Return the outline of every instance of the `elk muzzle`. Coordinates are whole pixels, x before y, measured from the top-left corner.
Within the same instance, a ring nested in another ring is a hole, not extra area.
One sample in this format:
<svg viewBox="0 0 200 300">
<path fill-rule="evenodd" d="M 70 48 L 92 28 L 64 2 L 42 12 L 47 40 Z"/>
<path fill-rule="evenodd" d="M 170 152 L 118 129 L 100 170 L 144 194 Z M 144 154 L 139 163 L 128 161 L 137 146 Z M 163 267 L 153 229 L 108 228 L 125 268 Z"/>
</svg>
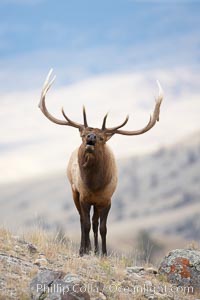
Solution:
<svg viewBox="0 0 200 300">
<path fill-rule="evenodd" d="M 96 135 L 94 133 L 90 133 L 87 135 L 86 142 L 86 148 L 87 152 L 92 152 L 94 151 L 94 147 L 96 143 Z"/>
</svg>

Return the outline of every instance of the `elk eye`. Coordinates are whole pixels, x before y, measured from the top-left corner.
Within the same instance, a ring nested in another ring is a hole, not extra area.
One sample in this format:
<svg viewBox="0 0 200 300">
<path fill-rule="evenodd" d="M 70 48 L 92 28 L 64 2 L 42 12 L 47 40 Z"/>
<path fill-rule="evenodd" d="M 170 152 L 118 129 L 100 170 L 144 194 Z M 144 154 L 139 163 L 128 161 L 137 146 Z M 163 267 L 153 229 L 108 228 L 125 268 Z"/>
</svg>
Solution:
<svg viewBox="0 0 200 300">
<path fill-rule="evenodd" d="M 100 137 L 100 140 L 103 141 L 105 139 L 102 137 Z"/>
<path fill-rule="evenodd" d="M 86 135 L 84 134 L 80 137 L 84 138 Z"/>
</svg>

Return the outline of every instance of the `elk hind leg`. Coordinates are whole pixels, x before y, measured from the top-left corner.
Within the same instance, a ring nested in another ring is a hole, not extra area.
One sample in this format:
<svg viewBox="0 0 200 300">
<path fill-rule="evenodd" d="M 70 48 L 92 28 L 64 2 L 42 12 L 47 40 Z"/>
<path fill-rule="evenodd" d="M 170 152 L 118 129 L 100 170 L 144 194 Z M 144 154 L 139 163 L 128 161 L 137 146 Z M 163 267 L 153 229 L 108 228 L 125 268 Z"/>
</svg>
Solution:
<svg viewBox="0 0 200 300">
<path fill-rule="evenodd" d="M 92 222 L 94 237 L 94 250 L 95 254 L 98 254 L 99 252 L 98 238 L 98 234 L 99 218 L 99 212 L 98 208 L 94 205 L 94 211 L 93 215 Z"/>
<path fill-rule="evenodd" d="M 102 242 L 102 255 L 105 255 L 106 257 L 107 253 L 106 239 L 107 231 L 107 220 L 108 214 L 111 206 L 110 202 L 106 207 L 102 208 L 100 212 L 100 231 Z"/>
</svg>

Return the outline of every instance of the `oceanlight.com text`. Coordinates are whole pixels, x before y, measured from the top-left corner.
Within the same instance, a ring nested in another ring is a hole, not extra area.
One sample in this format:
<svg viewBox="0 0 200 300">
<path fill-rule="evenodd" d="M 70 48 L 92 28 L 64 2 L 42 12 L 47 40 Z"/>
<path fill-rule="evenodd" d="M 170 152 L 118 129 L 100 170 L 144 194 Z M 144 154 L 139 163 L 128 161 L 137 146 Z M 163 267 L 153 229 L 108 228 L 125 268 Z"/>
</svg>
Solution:
<svg viewBox="0 0 200 300">
<path fill-rule="evenodd" d="M 37 292 L 41 292 L 50 294 L 53 293 L 62 294 L 66 294 L 70 292 L 80 293 L 84 293 L 86 292 L 91 293 L 98 292 L 121 293 L 137 295 L 141 294 L 153 294 L 160 293 L 170 295 L 182 293 L 180 294 L 192 294 L 194 293 L 194 289 L 191 285 L 187 287 L 162 285 L 154 286 L 144 284 L 142 285 L 138 285 L 128 286 L 126 287 L 116 284 L 105 285 L 100 288 L 99 289 L 98 285 L 92 284 L 85 284 L 83 285 L 79 283 L 71 285 L 72 284 L 70 284 L 57 283 L 50 286 L 43 284 L 37 284 Z"/>
</svg>

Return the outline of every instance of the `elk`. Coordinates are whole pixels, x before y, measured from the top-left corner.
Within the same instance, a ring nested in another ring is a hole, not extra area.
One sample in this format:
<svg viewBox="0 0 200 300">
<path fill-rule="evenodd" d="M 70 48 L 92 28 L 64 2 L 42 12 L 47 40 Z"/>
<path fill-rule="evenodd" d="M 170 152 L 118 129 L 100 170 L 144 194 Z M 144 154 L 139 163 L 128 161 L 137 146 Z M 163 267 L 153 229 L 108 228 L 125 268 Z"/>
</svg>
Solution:
<svg viewBox="0 0 200 300">
<path fill-rule="evenodd" d="M 50 114 L 46 107 L 45 100 L 46 94 L 49 89 L 55 80 L 55 76 L 51 79 L 52 70 L 51 69 L 43 85 L 39 107 L 43 114 L 51 121 L 57 124 L 71 126 L 79 130 L 82 141 L 80 147 L 73 152 L 69 161 L 67 169 L 67 175 L 70 183 L 74 202 L 80 216 L 81 234 L 81 240 L 79 254 L 82 255 L 87 254 L 91 251 L 90 232 L 91 227 L 90 214 L 91 207 L 93 206 L 92 226 L 94 235 L 94 250 L 95 254 L 99 254 L 98 235 L 98 229 L 100 224 L 100 232 L 102 243 L 102 255 L 107 255 L 106 243 L 107 225 L 107 219 L 111 204 L 111 198 L 117 186 L 117 169 L 114 154 L 106 143 L 113 135 L 117 134 L 130 136 L 143 134 L 153 127 L 159 119 L 160 107 L 163 97 L 163 92 L 160 83 L 157 81 L 159 92 L 153 113 L 147 125 L 143 128 L 139 130 L 129 131 L 120 129 L 128 122 L 129 116 L 127 116 L 124 122 L 116 127 L 106 128 L 107 113 L 104 118 L 101 129 L 89 127 L 87 121 L 85 108 L 83 105 L 83 125 L 73 121 L 67 116 L 62 107 L 63 120 L 58 119 Z"/>
</svg>

